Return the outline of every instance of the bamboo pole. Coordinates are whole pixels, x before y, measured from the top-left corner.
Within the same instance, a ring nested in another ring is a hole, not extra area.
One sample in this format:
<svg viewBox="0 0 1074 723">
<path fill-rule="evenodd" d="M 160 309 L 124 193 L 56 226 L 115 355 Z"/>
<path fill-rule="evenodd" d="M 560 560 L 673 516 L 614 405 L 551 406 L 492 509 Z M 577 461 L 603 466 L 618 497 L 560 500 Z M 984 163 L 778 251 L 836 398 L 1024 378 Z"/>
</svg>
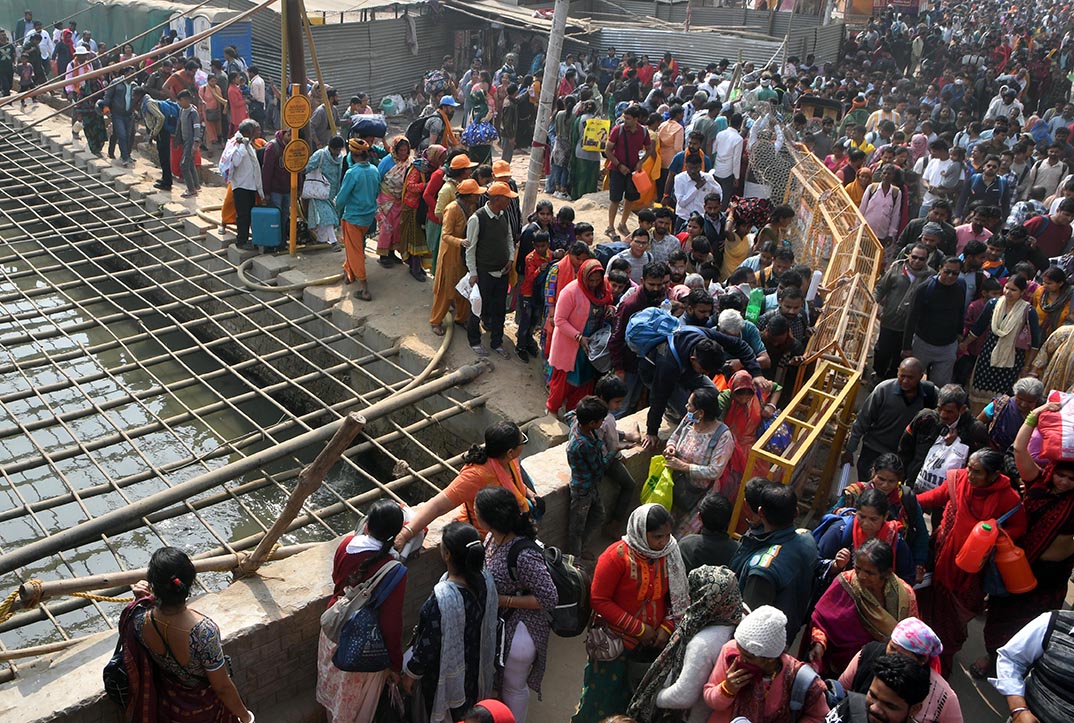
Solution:
<svg viewBox="0 0 1074 723">
<path fill-rule="evenodd" d="M 322 101 L 326 104 L 327 118 L 331 131 L 332 136 L 338 135 L 338 132 L 335 117 L 335 112 L 332 106 L 328 105 L 326 93 L 327 87 L 323 78 L 317 56 L 309 18 L 303 0 L 299 0 L 299 4 L 303 27 L 305 32 L 305 36 L 308 43 L 310 54 L 318 84 L 321 89 Z"/>
<path fill-rule="evenodd" d="M 49 599 L 68 595 L 131 585 L 147 578 L 147 567 L 129 570 L 61 580 L 45 581 L 34 584 L 23 583 L 19 588 L 19 598 L 24 608 L 31 608 Z M 192 560 L 196 572 L 229 572 L 241 565 L 243 555 L 236 553 Z M 316 547 L 323 543 L 314 542 L 281 547 L 268 551 L 267 560 L 280 560 Z"/>
<path fill-rule="evenodd" d="M 184 500 L 274 461 L 297 453 L 309 446 L 330 438 L 344 422 L 337 420 L 317 429 L 300 434 L 286 441 L 238 460 L 146 497 L 125 507 L 107 512 L 97 517 L 43 538 L 23 545 L 0 556 L 0 575 L 61 551 L 73 548 L 97 539 L 100 535 L 109 534 L 112 528 L 132 519 L 139 519 L 150 513 Z M 364 414 L 367 421 L 378 419 L 430 396 L 458 385 L 470 382 L 490 367 L 486 362 L 477 362 L 463 367 L 449 374 L 402 394 L 396 394 L 367 408 Z"/>
<path fill-rule="evenodd" d="M 321 485 L 329 470 L 339 461 L 344 450 L 348 448 L 356 436 L 362 432 L 366 424 L 366 418 L 353 411 L 345 417 L 324 449 L 318 454 L 313 463 L 303 469 L 298 476 L 298 482 L 288 499 L 283 510 L 252 553 L 243 556 L 241 563 L 234 569 L 233 575 L 237 579 L 253 574 L 268 557 L 279 539 L 301 511 L 305 502 Z"/>
<path fill-rule="evenodd" d="M 559 63 L 563 45 L 570 0 L 556 0 L 551 28 L 549 34 L 545 65 L 535 127 L 533 146 L 529 156 L 527 176 L 522 205 L 523 217 L 528 216 L 535 208 L 539 182 L 542 174 L 548 125 L 551 115 L 559 80 Z"/>
</svg>

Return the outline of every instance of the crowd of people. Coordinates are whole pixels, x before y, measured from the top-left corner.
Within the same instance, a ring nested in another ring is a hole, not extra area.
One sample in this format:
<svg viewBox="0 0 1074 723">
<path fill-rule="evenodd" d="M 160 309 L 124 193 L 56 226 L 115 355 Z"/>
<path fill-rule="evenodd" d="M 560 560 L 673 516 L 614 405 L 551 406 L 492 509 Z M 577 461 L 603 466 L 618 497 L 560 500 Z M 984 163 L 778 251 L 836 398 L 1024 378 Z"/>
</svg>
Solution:
<svg viewBox="0 0 1074 723">
<path fill-rule="evenodd" d="M 1048 394 L 1074 388 L 1074 305 L 1071 224 L 1074 219 L 1074 110 L 1068 73 L 1074 69 L 1074 35 L 1061 7 L 939 5 L 912 20 L 887 12 L 847 38 L 840 62 L 817 65 L 811 55 L 761 67 L 722 60 L 691 70 L 667 53 L 657 62 L 612 48 L 562 60 L 546 155 L 546 198 L 524 217 L 510 159 L 531 149 L 545 55 L 540 48 L 512 48 L 497 70 L 478 59 L 459 77 L 450 56 L 413 91 L 429 105 L 405 133 L 393 138 L 370 122 L 367 96 L 352 97 L 338 137 L 326 130 L 339 102 L 333 89 L 315 90 L 314 149 L 302 180 L 307 224 L 317 239 L 344 253 L 343 272 L 357 299 L 372 300 L 365 241 L 373 237 L 384 284 L 398 266 L 420 283 L 432 276 L 430 328 L 442 336 L 450 311 L 475 355 L 511 359 L 506 316 L 515 313 L 514 357 L 540 368 L 548 389 L 544 410 L 569 425 L 570 504 L 565 549 L 592 573 L 590 649 L 575 721 L 862 721 L 952 723 L 962 717 L 949 679 L 973 617 L 984 615 L 986 655 L 968 667 L 1006 696 L 1013 723 L 1060 720 L 1073 703 L 1069 614 L 1060 611 L 1074 564 L 1074 459 L 1043 456 L 1032 440 L 1041 415 L 1058 413 Z M 521 464 L 526 437 L 515 424 L 491 425 L 454 482 L 405 520 L 396 504 L 379 501 L 335 553 L 334 596 L 376 575 L 428 522 L 460 509 L 439 543 L 447 572 L 426 600 L 409 647 L 401 633 L 405 576 L 379 611 L 390 666 L 376 672 L 345 672 L 333 663 L 337 645 L 321 635 L 317 695 L 333 721 L 371 720 L 388 685 L 419 699 L 429 721 L 525 721 L 531 690 L 540 695 L 558 592 L 536 540 L 543 508 Z M 817 273 L 795 257 L 795 209 L 756 194 L 766 176 L 750 155 L 750 131 L 766 117 L 837 176 L 883 248 L 884 271 L 874 288 L 880 314 L 870 387 L 840 454 L 852 479 L 813 532 L 796 530 L 797 493 L 748 466 L 748 453 L 796 390 L 798 369 L 824 304 Z M 155 69 L 135 88 L 133 66 L 111 81 L 105 103 L 122 154 L 131 137 L 122 115 L 140 114 L 157 143 L 164 189 L 176 168 L 194 195 L 199 143 L 220 142 L 240 248 L 249 248 L 251 210 L 257 202 L 290 209 L 290 187 L 279 165 L 288 130 L 265 142 L 269 91 L 255 70 L 230 56 L 207 72 L 185 58 L 177 74 Z M 1029 592 L 1008 593 L 955 561 L 980 524 L 1002 519 L 1002 531 L 1022 552 L 1038 584 Z M 621 452 L 634 445 L 661 456 L 675 490 L 669 504 L 641 503 L 642 485 L 626 470 Z M 566 203 L 604 188 L 609 192 L 604 239 Z M 248 721 L 237 695 L 214 683 L 215 647 L 197 661 L 232 716 Z M 602 151 L 583 141 L 592 121 L 609 124 Z M 647 406 L 643 429 L 619 430 L 619 419 Z M 729 531 L 732 503 L 742 493 L 743 529 Z M 134 627 L 159 666 L 158 637 Z M 103 50 L 72 43 L 70 64 Z M 44 38 L 20 29 L 38 58 Z M 80 128 L 102 148 L 94 120 Z"/>
</svg>

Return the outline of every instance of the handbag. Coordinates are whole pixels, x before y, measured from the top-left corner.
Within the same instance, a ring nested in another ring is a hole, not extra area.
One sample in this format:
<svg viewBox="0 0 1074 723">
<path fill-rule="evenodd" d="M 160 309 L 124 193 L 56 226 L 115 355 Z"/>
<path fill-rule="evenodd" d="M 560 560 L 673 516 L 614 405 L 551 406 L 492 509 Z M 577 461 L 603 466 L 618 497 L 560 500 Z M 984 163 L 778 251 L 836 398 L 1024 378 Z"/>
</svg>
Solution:
<svg viewBox="0 0 1074 723">
<path fill-rule="evenodd" d="M 1015 341 L 1015 348 L 1019 350 L 1026 350 L 1030 349 L 1032 340 L 1031 331 L 1029 321 L 1029 314 L 1033 311 L 1032 307 L 1027 307 L 1023 323 L 1018 332 Z"/>
<path fill-rule="evenodd" d="M 367 603 L 347 618 L 339 635 L 339 644 L 333 656 L 332 662 L 338 668 L 347 672 L 377 672 L 390 667 L 391 661 L 379 622 L 379 608 L 405 574 L 406 568 L 397 564 L 383 580 Z"/>
<path fill-rule="evenodd" d="M 312 200 L 328 200 L 330 193 L 330 185 L 322 171 L 318 168 L 307 174 L 303 184 L 301 195 L 303 199 Z"/>
<path fill-rule="evenodd" d="M 108 698 L 125 709 L 129 699 L 129 676 L 123 660 L 124 656 L 122 633 L 120 633 L 112 656 L 106 664 L 103 671 L 103 677 L 104 689 Z"/>
<path fill-rule="evenodd" d="M 587 632 L 585 643 L 587 654 L 591 661 L 600 662 L 608 662 L 618 659 L 624 651 L 624 645 L 622 640 L 617 634 L 613 632 L 604 620 L 595 616 Z"/>
<path fill-rule="evenodd" d="M 391 560 L 384 565 L 369 579 L 355 586 L 346 588 L 344 594 L 338 597 L 334 604 L 321 615 L 320 621 L 322 630 L 332 643 L 338 643 L 343 626 L 353 613 L 364 606 L 370 599 L 380 581 L 397 567 L 402 567 L 401 563 Z"/>
<path fill-rule="evenodd" d="M 221 118 L 221 112 L 218 108 L 216 109 L 206 109 L 205 113 L 205 117 L 207 121 L 214 122 L 218 122 Z"/>
</svg>

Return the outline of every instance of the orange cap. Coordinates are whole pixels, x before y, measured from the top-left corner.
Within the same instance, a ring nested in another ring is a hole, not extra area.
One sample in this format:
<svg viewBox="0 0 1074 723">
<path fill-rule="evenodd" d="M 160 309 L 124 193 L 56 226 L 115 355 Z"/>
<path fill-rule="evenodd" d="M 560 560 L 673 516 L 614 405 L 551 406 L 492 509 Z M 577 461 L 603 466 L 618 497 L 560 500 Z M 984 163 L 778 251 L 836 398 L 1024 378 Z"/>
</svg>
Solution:
<svg viewBox="0 0 1074 723">
<path fill-rule="evenodd" d="M 479 165 L 475 162 L 474 162 L 465 154 L 460 154 L 453 158 L 450 163 L 450 168 L 454 170 L 460 170 L 468 168 L 473 168 Z"/>
<path fill-rule="evenodd" d="M 471 195 L 484 193 L 486 189 L 482 187 L 473 179 L 466 179 L 459 184 L 456 190 L 457 195 Z"/>
<path fill-rule="evenodd" d="M 506 182 L 498 181 L 491 184 L 488 188 L 488 196 L 501 196 L 509 198 L 517 198 L 518 194 L 510 189 L 510 187 Z"/>
<path fill-rule="evenodd" d="M 510 178 L 512 175 L 512 170 L 509 162 L 502 160 L 498 160 L 493 163 L 493 176 L 496 178 Z"/>
</svg>

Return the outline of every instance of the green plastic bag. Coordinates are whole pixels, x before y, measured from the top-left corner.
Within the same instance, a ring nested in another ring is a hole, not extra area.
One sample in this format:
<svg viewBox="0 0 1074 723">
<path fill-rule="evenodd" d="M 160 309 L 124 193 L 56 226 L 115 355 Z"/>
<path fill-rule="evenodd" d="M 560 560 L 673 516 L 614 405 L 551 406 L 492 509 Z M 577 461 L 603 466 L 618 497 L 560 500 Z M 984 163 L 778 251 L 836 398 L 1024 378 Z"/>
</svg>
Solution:
<svg viewBox="0 0 1074 723">
<path fill-rule="evenodd" d="M 666 465 L 666 458 L 661 455 L 654 455 L 650 461 L 649 474 L 640 496 L 641 504 L 655 503 L 663 506 L 670 512 L 673 502 L 673 492 L 674 484 L 671 471 Z"/>
</svg>

